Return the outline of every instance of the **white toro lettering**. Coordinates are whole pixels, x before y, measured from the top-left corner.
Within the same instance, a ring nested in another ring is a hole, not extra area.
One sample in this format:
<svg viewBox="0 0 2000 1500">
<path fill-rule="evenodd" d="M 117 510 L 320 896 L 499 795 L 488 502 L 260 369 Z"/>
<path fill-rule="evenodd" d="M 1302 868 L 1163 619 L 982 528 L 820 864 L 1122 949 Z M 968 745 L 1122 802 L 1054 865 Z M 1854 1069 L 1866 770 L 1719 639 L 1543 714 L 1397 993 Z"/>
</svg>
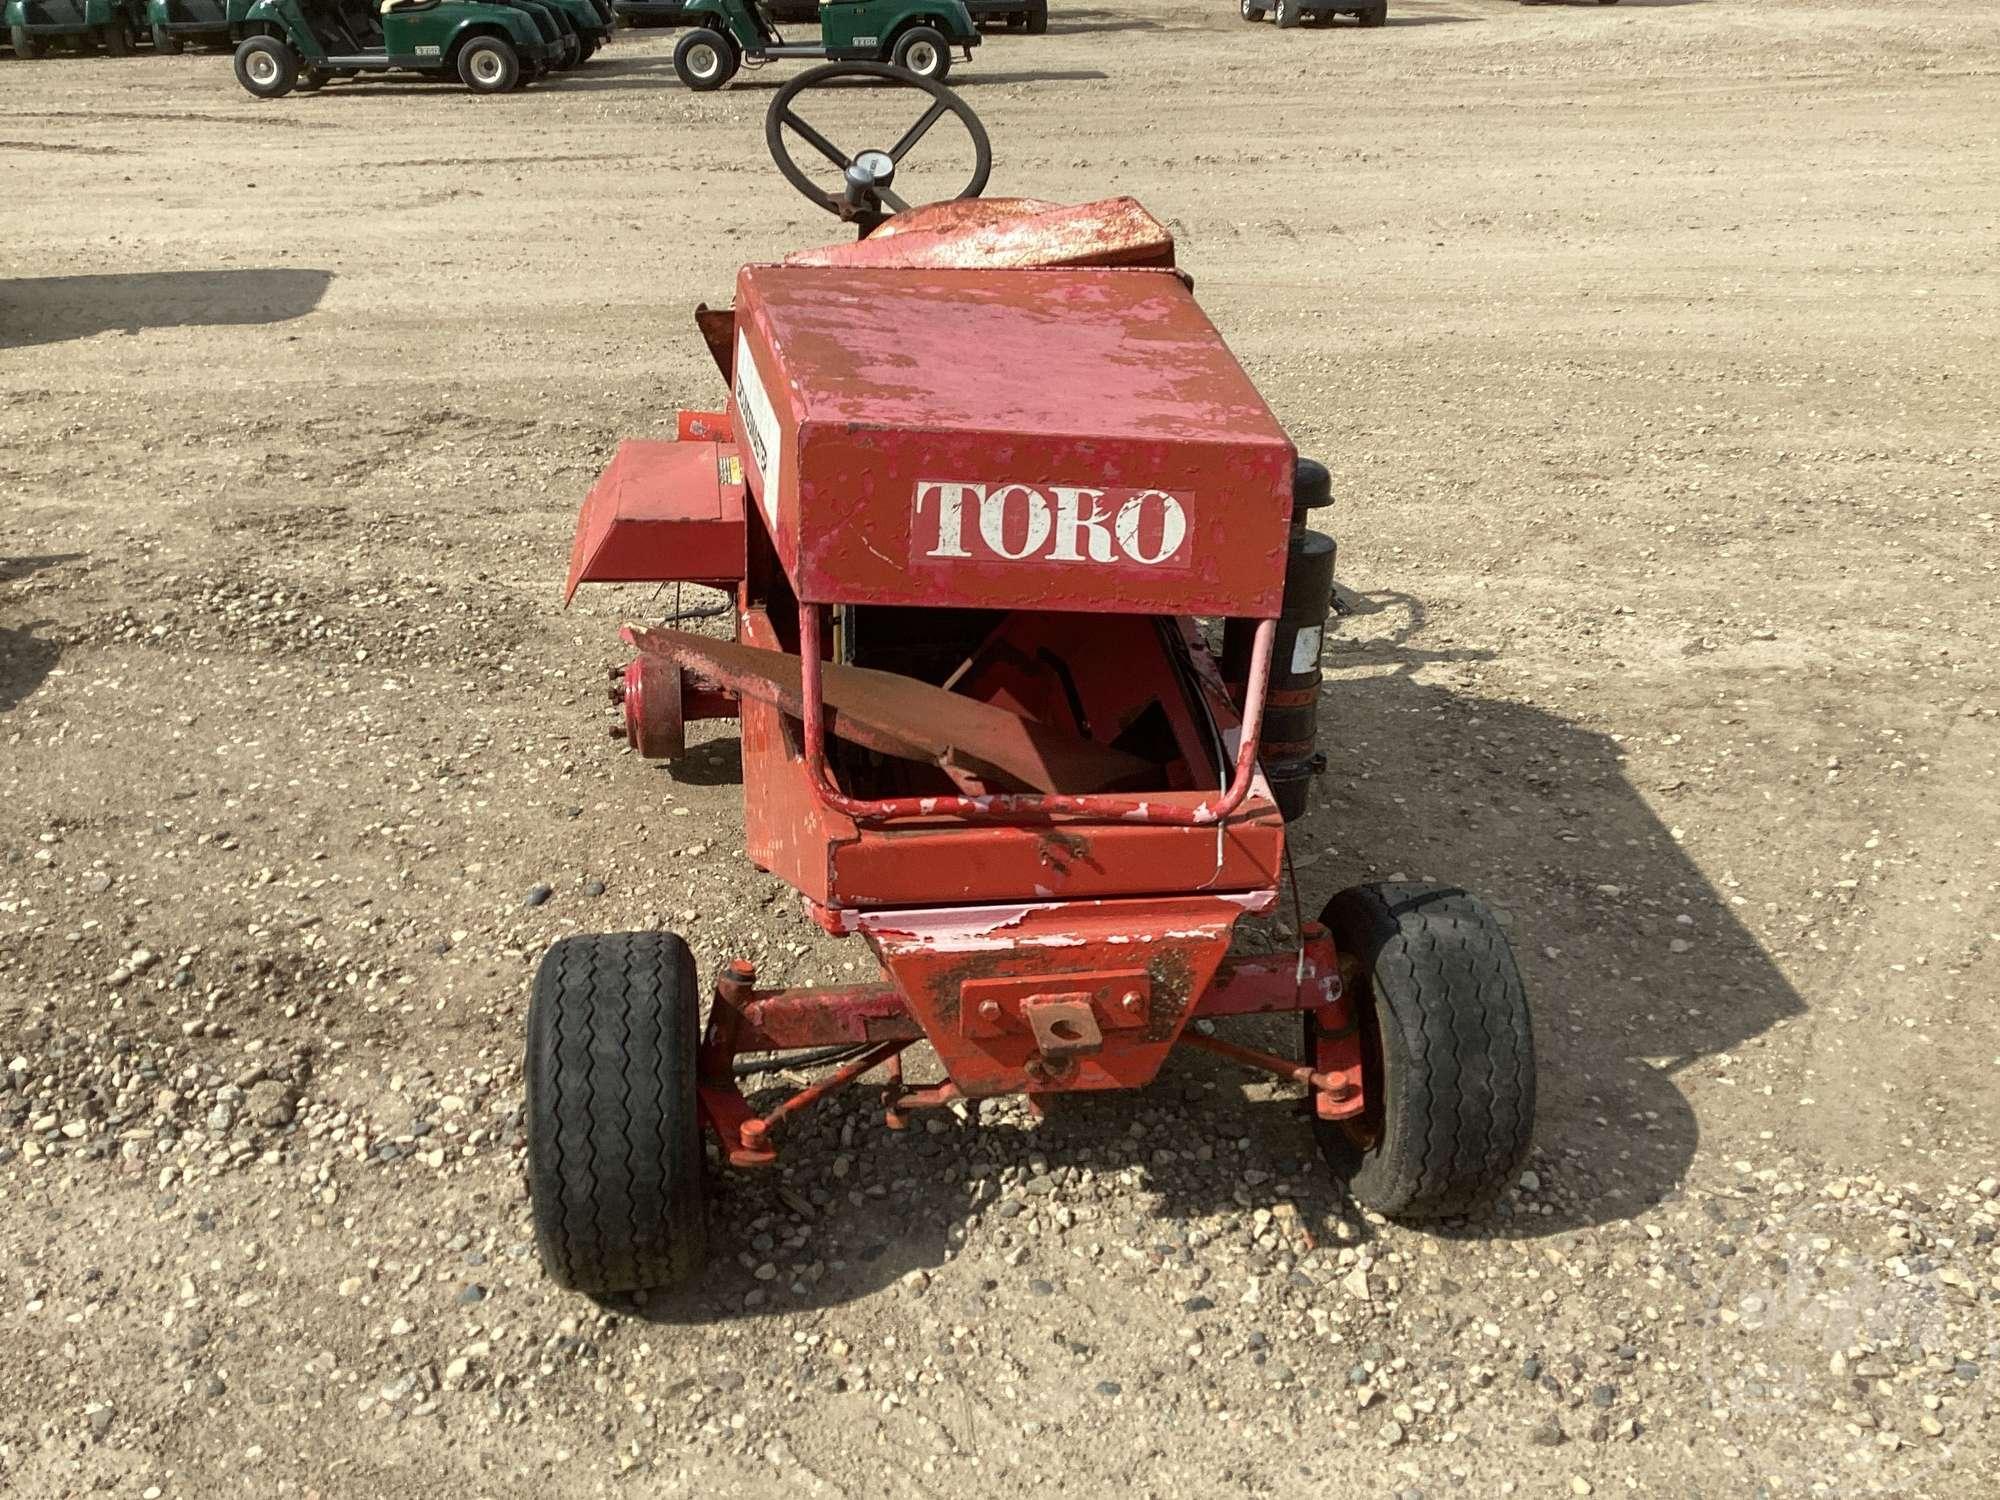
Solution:
<svg viewBox="0 0 2000 1500">
<path fill-rule="evenodd" d="M 1054 530 L 1056 541 L 1049 554 L 1049 561 L 1072 562 L 1087 560 L 1079 550 L 1079 536 L 1083 538 L 1089 562 L 1112 563 L 1112 540 L 1107 524 L 1110 518 L 1099 506 L 1104 490 L 1058 486 L 1053 488 L 1056 501 Z"/>
<path fill-rule="evenodd" d="M 1161 563 L 1178 551 L 1185 537 L 1185 514 L 1178 500 L 1161 490 L 1147 490 L 1134 495 L 1119 507 L 1115 528 L 1119 546 L 1133 560 L 1151 566 Z M 1149 522 L 1147 507 L 1149 501 L 1158 501 L 1156 550 L 1152 556 L 1146 556 L 1140 538 L 1154 523 Z"/>
<path fill-rule="evenodd" d="M 1167 491 L 1056 484 L 1040 487 L 1018 482 L 924 481 L 914 487 L 910 551 L 913 561 L 974 560 L 1181 568 L 1190 563 L 1188 501 Z"/>
<path fill-rule="evenodd" d="M 1024 560 L 1038 553 L 1047 541 L 1052 530 L 1048 502 L 1039 492 L 1025 485 L 1009 484 L 992 491 L 982 498 L 979 513 L 980 538 L 993 555 L 1009 561 Z M 1011 521 L 1021 538 L 1018 548 L 1010 548 L 1007 540 Z M 1020 502 L 1010 507 L 1010 499 Z"/>
</svg>

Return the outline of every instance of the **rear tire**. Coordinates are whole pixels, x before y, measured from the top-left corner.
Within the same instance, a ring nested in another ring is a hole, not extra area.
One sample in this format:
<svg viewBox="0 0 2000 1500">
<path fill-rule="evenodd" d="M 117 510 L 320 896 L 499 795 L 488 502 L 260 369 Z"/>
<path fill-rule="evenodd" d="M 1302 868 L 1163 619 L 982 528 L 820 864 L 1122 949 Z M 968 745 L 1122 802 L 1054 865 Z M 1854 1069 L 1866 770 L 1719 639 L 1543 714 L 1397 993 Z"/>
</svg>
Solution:
<svg viewBox="0 0 2000 1500">
<path fill-rule="evenodd" d="M 1277 27 L 1281 29 L 1293 29 L 1301 23 L 1303 10 L 1301 0 L 1276 0 L 1275 19 Z"/>
<path fill-rule="evenodd" d="M 122 21 L 99 28 L 99 34 L 105 53 L 110 56 L 125 57 L 134 54 L 134 42 L 128 27 Z"/>
<path fill-rule="evenodd" d="M 462 83 L 474 93 L 495 94 L 511 90 L 521 80 L 522 70 L 518 55 L 513 47 L 501 37 L 476 36 L 464 44 L 457 55 L 456 70 Z"/>
<path fill-rule="evenodd" d="M 42 44 L 23 25 L 10 26 L 10 41 L 17 60 L 38 60 L 43 54 Z"/>
<path fill-rule="evenodd" d="M 155 22 L 150 25 L 154 50 L 161 55 L 181 55 L 185 46 L 161 23 Z"/>
<path fill-rule="evenodd" d="M 1368 5 L 1356 12 L 1356 20 L 1361 27 L 1380 27 L 1386 25 L 1388 14 L 1387 0 L 1380 0 L 1380 3 Z"/>
<path fill-rule="evenodd" d="M 579 50 L 575 65 L 580 67 L 596 54 L 599 45 L 596 40 L 587 38 L 579 38 Z"/>
<path fill-rule="evenodd" d="M 1529 1145 L 1535 1110 L 1535 1070 L 1531 1020 L 1522 982 L 1505 935 L 1484 905 L 1460 889 L 1399 882 L 1355 887 L 1335 895 L 1320 917 L 1345 959 L 1363 1042 L 1366 1113 L 1359 1121 L 1314 1121 L 1322 1156 L 1358 1202 L 1387 1216 L 1414 1220 L 1461 1216 L 1488 1206 L 1512 1183 Z"/>
<path fill-rule="evenodd" d="M 1047 34 L 1049 19 L 1048 12 L 1045 6 L 1041 8 L 1030 10 L 1027 14 L 1025 29 L 1029 35 Z"/>
<path fill-rule="evenodd" d="M 324 87 L 332 76 L 328 71 L 309 67 L 302 72 L 295 87 L 295 91 L 303 93 L 315 92 Z"/>
<path fill-rule="evenodd" d="M 693 91 L 705 92 L 720 89 L 735 75 L 740 61 L 734 45 L 718 31 L 703 27 L 688 31 L 675 46 L 673 61 L 675 70 L 685 87 Z"/>
<path fill-rule="evenodd" d="M 1255 23 L 1260 23 L 1265 19 L 1267 12 L 1264 6 L 1258 4 L 1253 0 L 1239 0 L 1239 15 L 1243 21 Z"/>
<path fill-rule="evenodd" d="M 252 95 L 261 99 L 275 99 L 290 93 L 298 81 L 299 63 L 296 55 L 285 42 L 263 36 L 248 38 L 235 52 L 234 70 L 240 84 Z"/>
<path fill-rule="evenodd" d="M 525 1073 L 529 1187 L 538 1254 L 545 1271 L 562 1286 L 592 1294 L 671 1288 L 687 1281 L 701 1266 L 705 1246 L 704 1170 L 695 1082 L 699 1001 L 694 960 L 684 941 L 672 933 L 646 932 L 563 938 L 550 948 L 536 975 L 528 1021 Z"/>
<path fill-rule="evenodd" d="M 945 37 L 936 29 L 926 26 L 913 26 L 899 36 L 892 49 L 891 63 L 928 81 L 941 82 L 949 75 L 951 59 Z"/>
</svg>

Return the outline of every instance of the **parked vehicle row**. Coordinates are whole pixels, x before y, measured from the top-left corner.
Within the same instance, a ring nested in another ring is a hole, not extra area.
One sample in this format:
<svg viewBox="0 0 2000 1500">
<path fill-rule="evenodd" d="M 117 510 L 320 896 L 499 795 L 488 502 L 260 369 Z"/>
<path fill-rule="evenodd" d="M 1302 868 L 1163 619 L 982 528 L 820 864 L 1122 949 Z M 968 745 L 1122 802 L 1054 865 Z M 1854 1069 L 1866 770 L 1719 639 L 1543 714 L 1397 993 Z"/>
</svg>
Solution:
<svg viewBox="0 0 2000 1500">
<path fill-rule="evenodd" d="M 1042 33 L 1047 28 L 1047 0 L 0 0 L 16 55 L 30 59 L 54 50 L 128 55 L 145 42 L 164 55 L 195 46 L 233 46 L 235 76 L 245 90 L 262 100 L 313 91 L 335 80 L 396 70 L 454 77 L 477 93 L 502 93 L 588 61 L 619 23 L 680 27 L 673 62 L 682 84 L 695 91 L 719 90 L 742 69 L 777 60 L 830 60 L 892 65 L 933 83 L 946 78 L 956 57 L 969 60 L 985 25 Z M 777 28 L 810 25 L 787 36 Z"/>
</svg>

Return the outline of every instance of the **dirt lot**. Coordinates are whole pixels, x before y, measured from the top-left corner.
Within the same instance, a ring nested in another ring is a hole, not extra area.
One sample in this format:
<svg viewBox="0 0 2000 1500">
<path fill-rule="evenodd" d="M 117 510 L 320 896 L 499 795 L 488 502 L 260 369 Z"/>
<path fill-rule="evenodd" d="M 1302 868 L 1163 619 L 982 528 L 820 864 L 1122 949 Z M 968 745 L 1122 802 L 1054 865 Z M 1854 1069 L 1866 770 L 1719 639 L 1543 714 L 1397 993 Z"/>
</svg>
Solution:
<svg viewBox="0 0 2000 1500">
<path fill-rule="evenodd" d="M 492 101 L 417 82 L 253 103 L 219 55 L 6 64 L 0 255 L 0 1343 L 0 1490 L 10 1495 L 1016 1494 L 1973 1494 L 2000 1459 L 2000 1221 L 1995 548 L 2000 65 L 1990 5 L 1768 0 L 1522 8 L 1497 0 L 1401 0 L 1386 31 L 1250 29 L 1222 1 L 1071 8 L 1044 38 L 996 37 L 959 76 L 997 143 L 993 191 L 1072 199 L 1131 191 L 1172 222 L 1206 305 L 1299 443 L 1335 468 L 1345 616 L 1330 646 L 1329 774 L 1296 840 L 1309 898 L 1390 873 L 1461 880 L 1505 911 L 1535 999 L 1544 1091 L 1531 1169 L 1494 1217 L 1435 1235 L 1370 1220 L 1327 1182 L 1287 1091 L 1188 1057 L 1145 1094 L 887 1133 L 856 1094 L 792 1132 L 783 1173 L 721 1184 L 713 1275 L 692 1295 L 609 1309 L 553 1290 L 533 1265 L 520 1172 L 518 1042 L 532 963 L 564 931 L 674 925 L 704 963 L 747 952 L 773 981 L 863 973 L 867 952 L 824 937 L 742 860 L 733 734 L 677 776 L 619 753 L 599 699 L 618 619 L 660 604 L 636 589 L 557 606 L 574 508 L 614 444 L 721 396 L 688 309 L 727 299 L 737 263 L 832 236 L 761 151 L 773 72 L 703 97 L 675 84 L 666 33 L 629 34 L 578 78 Z"/>
</svg>

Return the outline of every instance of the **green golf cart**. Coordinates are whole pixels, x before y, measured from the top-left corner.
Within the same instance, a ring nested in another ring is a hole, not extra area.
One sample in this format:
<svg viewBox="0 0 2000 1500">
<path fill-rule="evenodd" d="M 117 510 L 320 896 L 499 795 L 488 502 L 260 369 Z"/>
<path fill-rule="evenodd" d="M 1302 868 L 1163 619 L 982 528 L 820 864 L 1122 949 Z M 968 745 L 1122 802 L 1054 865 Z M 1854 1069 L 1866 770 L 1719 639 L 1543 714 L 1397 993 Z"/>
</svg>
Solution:
<svg viewBox="0 0 2000 1500">
<path fill-rule="evenodd" d="M 243 41 L 235 53 L 235 75 L 248 93 L 266 99 L 319 88 L 332 79 L 393 70 L 454 74 L 475 93 L 501 93 L 540 78 L 551 68 L 569 63 L 578 48 L 575 30 L 562 12 L 533 0 L 383 0 L 379 13 L 363 0 L 254 0 L 245 23 L 261 30 Z"/>
<path fill-rule="evenodd" d="M 765 7 L 755 0 L 612 0 L 618 13 L 629 20 L 690 27 L 675 48 L 674 67 L 688 89 L 706 91 L 722 88 L 745 63 L 754 66 L 780 58 L 888 62 L 933 82 L 948 76 L 954 48 L 968 58 L 982 38 L 962 0 L 823 0 L 818 8 L 819 40 L 793 43 L 780 34 Z"/>
<path fill-rule="evenodd" d="M 6 0 L 3 13 L 13 49 L 18 59 L 31 60 L 59 47 L 86 55 L 101 45 L 109 55 L 120 56 L 131 54 L 144 12 L 137 0 Z"/>
<path fill-rule="evenodd" d="M 178 54 L 189 46 L 237 44 L 254 31 L 246 22 L 254 0 L 147 0 L 145 8 L 147 26 L 156 52 L 167 55 Z"/>
</svg>

